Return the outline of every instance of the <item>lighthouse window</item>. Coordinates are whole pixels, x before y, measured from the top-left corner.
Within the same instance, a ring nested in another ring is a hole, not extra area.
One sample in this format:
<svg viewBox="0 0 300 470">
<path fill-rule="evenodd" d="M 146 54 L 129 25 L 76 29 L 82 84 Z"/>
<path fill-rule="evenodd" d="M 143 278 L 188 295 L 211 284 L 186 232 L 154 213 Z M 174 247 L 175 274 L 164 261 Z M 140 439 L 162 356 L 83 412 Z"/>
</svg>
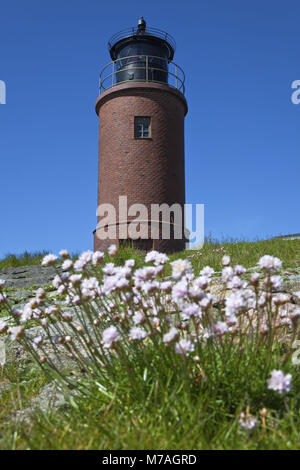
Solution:
<svg viewBox="0 0 300 470">
<path fill-rule="evenodd" d="M 148 117 L 135 117 L 135 138 L 140 139 L 150 138 L 150 118 Z"/>
</svg>

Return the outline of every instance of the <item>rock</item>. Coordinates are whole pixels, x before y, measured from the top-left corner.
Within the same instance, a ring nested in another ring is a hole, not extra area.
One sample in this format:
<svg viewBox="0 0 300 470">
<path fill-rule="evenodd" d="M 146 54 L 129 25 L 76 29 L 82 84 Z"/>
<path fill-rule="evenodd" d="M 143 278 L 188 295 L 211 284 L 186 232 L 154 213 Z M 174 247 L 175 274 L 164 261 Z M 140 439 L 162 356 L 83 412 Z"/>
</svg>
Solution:
<svg viewBox="0 0 300 470">
<path fill-rule="evenodd" d="M 7 268 L 0 271 L 0 278 L 6 281 L 5 288 L 23 288 L 35 286 L 42 286 L 50 283 L 56 275 L 56 271 L 53 267 L 49 267 L 37 265 L 35 266 L 28 266 L 12 268 Z"/>
<path fill-rule="evenodd" d="M 291 293 L 295 292 L 300 291 L 300 274 L 291 274 L 293 275 L 289 275 L 284 281 L 284 286 L 287 291 Z"/>
<path fill-rule="evenodd" d="M 54 382 L 50 382 L 41 388 L 38 396 L 31 401 L 31 405 L 30 409 L 38 407 L 41 411 L 46 412 L 50 410 L 57 409 L 67 404 L 67 401 L 61 387 L 58 383 Z"/>
<path fill-rule="evenodd" d="M 38 396 L 32 399 L 29 406 L 23 409 L 16 412 L 14 416 L 14 420 L 29 423 L 33 414 L 37 411 L 41 411 L 44 413 L 55 411 L 63 407 L 67 406 L 68 402 L 63 391 L 61 387 L 57 382 L 54 381 L 47 384 L 40 389 Z"/>
</svg>

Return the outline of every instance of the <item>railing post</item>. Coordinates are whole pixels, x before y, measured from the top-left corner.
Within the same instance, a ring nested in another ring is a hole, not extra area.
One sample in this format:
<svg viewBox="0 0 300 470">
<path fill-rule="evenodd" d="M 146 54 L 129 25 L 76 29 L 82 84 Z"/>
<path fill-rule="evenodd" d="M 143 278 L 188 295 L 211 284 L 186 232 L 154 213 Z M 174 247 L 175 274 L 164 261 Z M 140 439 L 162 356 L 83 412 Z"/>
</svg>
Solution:
<svg viewBox="0 0 300 470">
<path fill-rule="evenodd" d="M 114 79 L 115 67 L 115 63 L 113 60 L 113 64 L 112 77 L 112 88 L 114 85 Z"/>
<path fill-rule="evenodd" d="M 175 66 L 175 70 L 176 84 L 176 89 L 178 89 L 178 68 L 176 64 Z"/>
<path fill-rule="evenodd" d="M 148 54 L 146 57 L 146 82 L 148 82 Z"/>
</svg>

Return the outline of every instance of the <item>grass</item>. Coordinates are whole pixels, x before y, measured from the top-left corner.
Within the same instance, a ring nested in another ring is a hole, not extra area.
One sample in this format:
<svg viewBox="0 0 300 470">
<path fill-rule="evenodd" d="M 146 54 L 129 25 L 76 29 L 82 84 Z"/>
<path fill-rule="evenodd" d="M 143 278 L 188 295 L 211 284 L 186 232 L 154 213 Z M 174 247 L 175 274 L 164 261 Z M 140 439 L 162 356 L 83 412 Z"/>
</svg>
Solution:
<svg viewBox="0 0 300 470">
<path fill-rule="evenodd" d="M 234 355 L 221 362 L 212 364 L 209 373 L 213 376 L 218 370 L 222 371 L 222 379 L 217 382 L 207 381 L 201 370 L 192 386 L 187 376 L 188 387 L 184 386 L 175 371 L 162 367 L 161 358 L 153 355 L 152 370 L 158 372 L 149 379 L 141 377 L 139 390 L 134 390 L 126 370 L 119 369 L 117 387 L 98 388 L 95 384 L 89 399 L 78 399 L 62 409 L 48 413 L 36 412 L 31 422 L 16 422 L 10 418 L 17 411 L 27 407 L 31 398 L 35 397 L 47 380 L 34 363 L 8 362 L 0 371 L 0 384 L 10 385 L 9 389 L 0 392 L 0 449 L 101 449 L 105 450 L 122 449 L 200 449 L 298 449 L 300 440 L 300 366 L 293 366 L 293 387 L 286 397 L 267 390 L 265 372 L 265 353 L 262 349 L 254 360 L 240 364 L 238 356 Z M 261 256 L 268 254 L 279 257 L 283 262 L 283 269 L 288 272 L 299 271 L 300 263 L 300 240 L 289 240 L 274 239 L 263 241 L 250 242 L 244 241 L 219 241 L 207 240 L 201 250 L 188 250 L 170 255 L 171 260 L 189 257 L 197 275 L 204 266 L 209 265 L 219 272 L 221 259 L 224 253 L 231 256 L 233 264 L 242 264 L 248 268 L 254 267 Z M 256 427 L 253 431 L 243 430 L 238 423 L 239 413 L 247 408 L 259 419 L 261 409 L 267 407 L 266 423 Z M 113 261 L 120 266 L 127 258 L 135 258 L 137 268 L 144 265 L 144 254 L 122 246 Z M 31 255 L 27 253 L 18 258 L 11 255 L 0 261 L 0 270 L 29 258 L 31 264 L 39 264 L 44 253 L 38 253 Z M 277 345 L 273 352 L 271 368 L 280 368 L 281 346 Z M 166 274 L 171 272 L 167 267 Z"/>
<path fill-rule="evenodd" d="M 188 257 L 192 264 L 196 274 L 205 266 L 208 265 L 218 271 L 220 268 L 220 262 L 223 255 L 221 249 L 231 256 L 234 264 L 238 263 L 243 265 L 248 268 L 255 266 L 259 258 L 265 254 L 276 256 L 283 260 L 283 268 L 300 268 L 300 240 L 284 240 L 276 238 L 267 240 L 249 241 L 238 241 L 232 240 L 218 241 L 210 238 L 206 240 L 202 248 L 198 250 L 186 250 L 170 255 L 171 260 Z M 30 253 L 26 251 L 20 255 L 9 254 L 0 260 L 0 270 L 11 267 L 38 265 L 41 263 L 42 259 L 49 251 L 45 251 Z M 114 262 L 120 265 L 128 258 L 134 258 L 138 267 L 143 266 L 144 254 L 138 251 L 133 249 L 129 246 L 120 248 Z M 71 258 L 75 259 L 78 255 L 74 253 Z"/>
<path fill-rule="evenodd" d="M 81 399 L 58 411 L 48 413 L 36 412 L 31 423 L 25 422 L 17 424 L 11 420 L 11 413 L 28 405 L 28 399 L 36 394 L 38 389 L 44 384 L 43 378 L 38 370 L 26 367 L 17 372 L 14 365 L 13 370 L 3 372 L 2 379 L 13 381 L 13 389 L 1 399 L 2 403 L 0 418 L 0 449 L 75 449 L 79 450 L 98 449 L 106 450 L 123 449 L 176 449 L 215 450 L 226 449 L 299 449 L 300 432 L 299 389 L 299 374 L 293 374 L 294 384 L 294 392 L 289 395 L 289 411 L 285 409 L 284 399 L 273 395 L 266 400 L 268 411 L 265 427 L 258 427 L 252 431 L 242 430 L 238 422 L 239 412 L 250 402 L 252 406 L 251 411 L 259 410 L 262 404 L 256 397 L 264 395 L 265 385 L 257 379 L 254 366 L 250 369 L 250 376 L 253 386 L 247 396 L 242 396 L 241 383 L 239 378 L 232 368 L 228 368 L 228 381 L 217 391 L 199 384 L 192 389 L 191 393 L 184 389 L 174 375 L 168 387 L 165 381 L 156 381 L 152 387 L 145 386 L 145 396 L 141 397 L 130 388 L 127 375 L 120 369 L 118 394 L 104 389 L 100 392 L 96 386 L 89 400 Z"/>
<path fill-rule="evenodd" d="M 42 250 L 44 251 L 40 251 L 29 253 L 31 252 L 26 251 L 22 253 L 17 255 L 13 254 L 8 254 L 0 260 L 0 271 L 4 269 L 14 267 L 12 268 L 26 266 L 40 265 L 42 260 L 45 255 L 50 252 L 46 250 Z M 75 252 L 73 255 L 72 253 L 72 258 L 74 259 L 78 256 Z"/>
<path fill-rule="evenodd" d="M 211 239 L 207 239 L 202 248 L 198 250 L 187 250 L 169 255 L 171 261 L 180 258 L 188 258 L 191 262 L 196 276 L 204 266 L 211 266 L 216 272 L 220 271 L 221 260 L 224 254 L 230 255 L 233 264 L 241 264 L 247 268 L 251 268 L 256 266 L 260 257 L 266 254 L 278 257 L 283 261 L 283 269 L 295 270 L 300 269 L 300 240 L 285 240 L 273 238 L 275 239 L 252 241 L 237 241 L 233 240 L 219 241 Z M 144 263 L 144 256 L 141 252 L 134 250 L 129 247 L 120 247 L 117 256 L 113 259 L 116 264 L 121 265 L 127 258 L 135 258 L 136 266 L 141 267 Z M 170 267 L 165 274 L 171 273 Z"/>
<path fill-rule="evenodd" d="M 0 270 L 12 267 L 17 267 L 37 265 L 41 264 L 43 257 L 48 253 L 45 249 L 44 251 L 30 253 L 26 251 L 23 253 L 18 255 L 12 254 L 7 254 L 4 258 L 0 259 Z"/>
</svg>

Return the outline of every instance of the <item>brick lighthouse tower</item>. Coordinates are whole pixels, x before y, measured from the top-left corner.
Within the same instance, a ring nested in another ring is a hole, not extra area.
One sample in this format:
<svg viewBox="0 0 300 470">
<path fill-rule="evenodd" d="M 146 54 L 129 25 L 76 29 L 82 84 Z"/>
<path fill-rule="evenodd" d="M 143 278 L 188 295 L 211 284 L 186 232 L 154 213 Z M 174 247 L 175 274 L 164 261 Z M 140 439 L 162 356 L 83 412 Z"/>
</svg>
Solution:
<svg viewBox="0 0 300 470">
<path fill-rule="evenodd" d="M 96 112 L 99 117 L 99 164 L 98 187 L 98 223 L 94 235 L 94 249 L 104 249 L 112 243 L 119 245 L 127 243 L 146 251 L 153 249 L 164 252 L 178 251 L 184 249 L 185 245 L 183 209 L 185 202 L 184 143 L 184 118 L 187 112 L 187 104 L 184 94 L 184 73 L 180 67 L 173 62 L 176 44 L 174 39 L 168 34 L 156 28 L 148 28 L 144 19 L 140 18 L 138 26 L 119 32 L 112 37 L 108 44 L 112 62 L 103 69 L 100 76 L 100 94 L 96 102 Z M 143 204 L 147 212 L 136 211 L 136 204 Z M 109 204 L 114 208 L 113 214 L 106 210 Z M 110 235 L 105 239 L 105 233 Z M 177 212 L 173 211 L 176 206 Z"/>
</svg>

